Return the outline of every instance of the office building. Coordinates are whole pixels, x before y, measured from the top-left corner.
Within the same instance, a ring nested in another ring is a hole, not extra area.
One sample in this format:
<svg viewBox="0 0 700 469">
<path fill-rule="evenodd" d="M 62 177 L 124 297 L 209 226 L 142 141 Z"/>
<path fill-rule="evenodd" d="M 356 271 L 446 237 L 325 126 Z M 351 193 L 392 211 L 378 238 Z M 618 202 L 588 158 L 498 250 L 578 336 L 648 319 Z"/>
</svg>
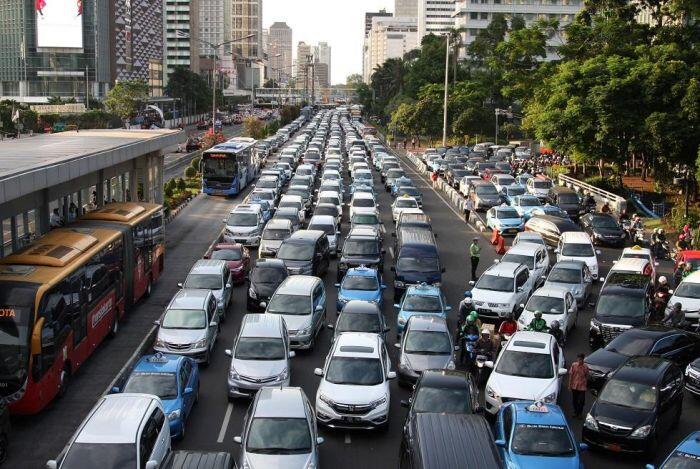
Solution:
<svg viewBox="0 0 700 469">
<path fill-rule="evenodd" d="M 292 47 L 292 30 L 285 22 L 275 22 L 269 27 L 268 46 L 268 50 L 269 66 L 271 70 L 270 77 L 283 83 L 288 82 L 292 74 Z"/>
<path fill-rule="evenodd" d="M 215 52 L 211 46 L 207 44 L 220 44 L 228 40 L 226 34 L 229 30 L 230 24 L 230 12 L 231 0 L 199 0 L 199 33 L 198 38 L 202 40 L 199 44 L 199 54 L 202 59 L 206 58 L 211 60 Z M 218 52 L 220 56 L 225 51 L 230 51 L 230 47 L 224 45 Z M 203 69 L 211 69 L 202 64 Z"/>
<path fill-rule="evenodd" d="M 364 33 L 366 37 L 368 33 L 372 26 L 372 19 L 375 17 L 389 17 L 393 16 L 392 13 L 388 12 L 384 9 L 382 9 L 378 12 L 366 12 L 365 14 Z"/>
<path fill-rule="evenodd" d="M 311 89 L 311 84 L 310 80 L 311 76 L 311 71 L 309 65 L 313 63 L 313 49 L 311 45 L 307 44 L 303 41 L 300 41 L 297 46 L 296 67 L 296 87 L 302 89 Z"/>
<path fill-rule="evenodd" d="M 417 23 L 419 43 L 427 34 L 443 35 L 447 33 L 455 27 L 455 20 L 453 16 L 455 12 L 455 0 L 417 0 Z M 488 0 L 466 0 L 470 2 L 479 1 L 490 1 Z"/>
<path fill-rule="evenodd" d="M 179 66 L 186 67 L 195 72 L 199 72 L 200 68 L 199 64 L 200 46 L 197 39 L 199 34 L 199 0 L 165 0 L 165 62 L 166 83 L 169 75 Z"/>
<path fill-rule="evenodd" d="M 329 71 L 328 64 L 321 62 L 315 62 L 313 71 L 315 82 L 316 88 L 328 88 L 330 85 L 330 76 Z"/>
<path fill-rule="evenodd" d="M 363 57 L 363 82 L 370 84 L 371 76 L 375 68 L 391 58 L 402 57 L 411 50 L 419 47 L 416 18 L 391 18 L 375 17 L 372 21 L 372 27 L 368 35 L 365 39 L 366 52 Z"/>
<path fill-rule="evenodd" d="M 263 58 L 262 0 L 231 0 L 231 32 L 229 40 L 233 40 L 253 34 L 254 36 L 246 39 L 234 42 L 232 46 L 235 54 L 247 59 L 254 58 Z"/>
<path fill-rule="evenodd" d="M 394 0 L 394 17 L 412 17 L 416 18 L 418 13 L 418 0 Z"/>
<path fill-rule="evenodd" d="M 331 46 L 326 42 L 319 42 L 315 49 L 314 58 L 316 64 L 323 64 L 326 66 L 321 68 L 317 67 L 317 74 L 321 69 L 320 76 L 323 77 L 318 79 L 322 87 L 329 87 L 331 80 Z"/>
</svg>

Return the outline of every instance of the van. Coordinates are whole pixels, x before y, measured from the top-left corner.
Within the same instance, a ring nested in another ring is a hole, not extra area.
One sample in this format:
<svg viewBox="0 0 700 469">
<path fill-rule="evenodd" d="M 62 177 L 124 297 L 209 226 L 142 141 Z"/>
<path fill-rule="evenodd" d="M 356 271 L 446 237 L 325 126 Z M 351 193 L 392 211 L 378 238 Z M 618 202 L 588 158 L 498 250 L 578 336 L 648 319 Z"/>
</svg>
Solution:
<svg viewBox="0 0 700 469">
<path fill-rule="evenodd" d="M 555 186 L 550 189 L 547 198 L 547 202 L 558 207 L 567 213 L 568 216 L 574 220 L 578 219 L 584 212 L 579 195 L 572 188 Z"/>
<path fill-rule="evenodd" d="M 432 232 L 423 228 L 414 228 L 406 227 L 401 230 L 397 237 L 396 264 L 390 269 L 395 273 L 394 286 L 394 301 L 399 302 L 408 285 L 422 284 L 440 284 L 442 280 L 442 274 L 445 270 L 441 265 L 436 241 Z"/>
<path fill-rule="evenodd" d="M 308 230 L 319 230 L 325 232 L 328 239 L 330 253 L 333 257 L 337 256 L 341 232 L 340 227 L 336 222 L 336 218 L 329 215 L 315 215 L 309 220 Z"/>
<path fill-rule="evenodd" d="M 223 219 L 225 226 L 223 237 L 225 242 L 230 243 L 239 243 L 248 246 L 253 246 L 257 247 L 260 243 L 260 240 L 265 223 L 262 214 L 262 208 L 258 205 L 248 205 L 236 207 L 230 212 L 228 217 Z"/>
<path fill-rule="evenodd" d="M 330 260 L 330 249 L 328 239 L 326 235 L 323 231 L 315 230 L 300 230 L 293 233 L 290 237 L 283 241 L 277 253 L 277 258 L 283 260 L 290 275 L 299 275 L 297 274 L 320 276 L 324 275 L 328 271 Z"/>
<path fill-rule="evenodd" d="M 588 234 L 584 232 L 566 232 L 561 234 L 555 252 L 557 255 L 557 262 L 567 260 L 580 260 L 586 263 L 593 279 L 597 279 L 599 274 L 597 254 L 600 254 L 600 251 L 595 249 L 591 240 Z"/>
<path fill-rule="evenodd" d="M 278 217 L 270 220 L 266 225 L 263 231 L 258 254 L 258 258 L 270 257 L 274 257 L 282 243 L 286 239 L 293 233 L 294 227 L 291 221 L 283 218 Z"/>
</svg>

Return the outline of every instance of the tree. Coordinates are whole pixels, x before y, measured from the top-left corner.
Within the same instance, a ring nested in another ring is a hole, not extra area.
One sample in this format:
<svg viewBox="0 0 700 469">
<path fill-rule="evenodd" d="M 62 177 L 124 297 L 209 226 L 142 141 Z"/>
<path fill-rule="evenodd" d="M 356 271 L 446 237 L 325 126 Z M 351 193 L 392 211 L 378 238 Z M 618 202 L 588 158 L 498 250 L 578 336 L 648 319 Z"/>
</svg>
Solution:
<svg viewBox="0 0 700 469">
<path fill-rule="evenodd" d="M 201 76 L 193 72 L 184 66 L 177 66 L 169 78 L 165 91 L 167 96 L 179 99 L 184 108 L 193 110 L 196 113 L 211 112 L 212 102 L 212 89 L 208 82 Z M 217 94 L 217 102 L 222 103 L 223 94 Z M 219 87 L 216 91 L 220 92 Z"/>
<path fill-rule="evenodd" d="M 347 76 L 346 81 L 346 86 L 352 88 L 354 88 L 360 84 L 363 83 L 363 79 L 361 74 L 352 74 Z"/>
<path fill-rule="evenodd" d="M 264 126 L 261 120 L 252 116 L 248 116 L 244 121 L 244 131 L 243 129 L 244 136 L 249 137 L 256 139 L 264 138 Z"/>
<path fill-rule="evenodd" d="M 111 112 L 119 116 L 122 120 L 126 121 L 132 117 L 140 107 L 143 101 L 147 99 L 149 91 L 148 84 L 142 80 L 127 80 L 125 81 L 118 81 L 112 89 L 108 93 L 105 102 L 106 108 Z"/>
</svg>

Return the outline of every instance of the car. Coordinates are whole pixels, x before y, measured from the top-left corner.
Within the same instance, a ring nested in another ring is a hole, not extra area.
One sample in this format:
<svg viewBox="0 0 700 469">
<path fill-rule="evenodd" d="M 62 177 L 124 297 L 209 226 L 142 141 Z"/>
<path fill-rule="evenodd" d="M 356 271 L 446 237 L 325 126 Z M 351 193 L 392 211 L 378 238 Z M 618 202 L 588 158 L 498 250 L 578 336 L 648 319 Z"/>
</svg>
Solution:
<svg viewBox="0 0 700 469">
<path fill-rule="evenodd" d="M 700 322 L 700 271 L 695 271 L 685 277 L 672 293 L 671 299 L 669 299 L 666 312 L 670 311 L 674 304 L 680 303 L 685 314 L 686 320 L 692 323 L 696 323 Z"/>
<path fill-rule="evenodd" d="M 247 278 L 247 309 L 254 312 L 263 311 L 265 308 L 261 306 L 261 303 L 267 303 L 279 285 L 287 278 L 288 274 L 287 270 L 283 261 L 278 259 L 258 259 Z"/>
<path fill-rule="evenodd" d="M 621 227 L 615 218 L 609 214 L 601 213 L 589 213 L 582 216 L 579 222 L 584 232 L 588 233 L 594 244 L 599 245 L 622 246 L 626 240 L 626 234 Z"/>
<path fill-rule="evenodd" d="M 279 249 L 283 241 L 289 237 L 293 233 L 295 225 L 288 219 L 279 217 L 271 220 L 267 223 L 263 231 L 258 251 L 258 258 L 267 258 L 274 257 Z"/>
<path fill-rule="evenodd" d="M 635 245 L 631 247 L 627 247 L 623 249 L 618 261 L 613 261 L 613 263 L 617 263 L 620 260 L 627 258 L 639 258 L 647 260 L 649 262 L 649 266 L 652 268 L 652 272 L 651 276 L 655 283 L 657 277 L 656 273 L 656 268 L 659 264 L 655 259 L 651 249 L 642 247 L 643 246 Z"/>
<path fill-rule="evenodd" d="M 112 393 L 139 393 L 155 395 L 160 399 L 170 427 L 170 436 L 174 439 L 184 439 L 186 423 L 194 405 L 198 401 L 200 382 L 198 365 L 192 358 L 180 356 L 157 353 L 152 355 L 146 355 L 140 358 L 134 366 L 122 387 L 116 386 L 112 388 Z"/>
<path fill-rule="evenodd" d="M 378 334 L 385 340 L 386 334 L 390 329 L 387 325 L 381 309 L 377 303 L 361 300 L 349 300 L 340 311 L 335 324 L 328 324 L 328 328 L 334 331 L 333 341 L 341 334 L 347 332 L 364 332 Z"/>
<path fill-rule="evenodd" d="M 328 203 L 321 203 L 316 205 L 313 211 L 313 216 L 326 215 L 333 216 L 336 222 L 336 226 L 340 226 L 341 222 L 342 214 L 343 213 L 339 214 L 336 205 Z"/>
<path fill-rule="evenodd" d="M 447 303 L 446 299 L 438 286 L 423 284 L 417 285 L 409 285 L 406 289 L 405 293 L 399 303 L 393 305 L 398 310 L 397 319 L 397 336 L 401 335 L 410 317 L 417 314 L 436 316 L 446 319 L 448 313 L 452 308 Z"/>
<path fill-rule="evenodd" d="M 530 217 L 543 216 L 548 216 L 570 220 L 569 215 L 563 210 L 557 206 L 546 203 L 544 205 L 535 208 L 530 211 Z"/>
<path fill-rule="evenodd" d="M 592 291 L 592 277 L 585 262 L 581 261 L 562 261 L 556 263 L 551 269 L 543 286 L 554 286 L 566 288 L 574 297 L 579 307 L 584 307 Z"/>
<path fill-rule="evenodd" d="M 599 276 L 599 265 L 597 255 L 601 253 L 594 248 L 592 241 L 587 233 L 578 231 L 566 232 L 561 234 L 557 247 L 554 252 L 557 254 L 557 262 L 568 260 L 580 260 L 586 263 L 593 279 L 597 280 Z"/>
<path fill-rule="evenodd" d="M 335 206 L 337 211 L 337 216 L 340 217 L 342 216 L 342 192 L 338 192 L 325 190 L 321 191 L 321 189 L 318 194 L 318 200 L 315 202 L 318 204 L 331 204 Z"/>
<path fill-rule="evenodd" d="M 537 287 L 543 283 L 549 270 L 550 262 L 548 250 L 543 246 L 532 243 L 521 243 L 511 247 L 501 259 L 500 262 L 520 263 L 526 266 L 529 271 L 529 284 L 525 284 L 525 288 L 534 291 Z"/>
<path fill-rule="evenodd" d="M 525 230 L 539 234 L 545 241 L 548 246 L 557 246 L 562 235 L 568 232 L 581 232 L 581 227 L 569 219 L 546 215 L 533 216 L 525 223 Z"/>
<path fill-rule="evenodd" d="M 345 428 L 370 429 L 387 427 L 389 420 L 390 396 L 389 382 L 396 378 L 396 374 L 391 368 L 391 362 L 383 339 L 377 334 L 354 332 L 347 332 L 339 335 L 334 342 L 326 358 L 324 368 L 315 368 L 314 373 L 322 378 L 317 390 L 315 405 L 316 415 L 319 423 L 332 428 Z"/>
<path fill-rule="evenodd" d="M 242 284 L 249 272 L 250 264 L 250 254 L 247 248 L 241 244 L 235 243 L 219 243 L 212 246 L 211 250 L 203 257 L 206 259 L 221 260 L 225 261 L 228 268 L 231 274 L 231 279 L 234 284 Z"/>
<path fill-rule="evenodd" d="M 319 276 L 323 275 L 328 271 L 330 262 L 330 246 L 325 232 L 318 230 L 300 230 L 294 232 L 291 236 L 283 241 L 276 255 L 276 258 L 283 260 L 290 275 L 315 275 Z"/>
<path fill-rule="evenodd" d="M 293 275 L 286 278 L 277 289 L 267 304 L 265 313 L 279 315 L 284 319 L 288 330 L 290 341 L 290 347 L 294 349 L 313 349 L 318 335 L 322 328 L 326 318 L 326 302 L 327 298 L 325 288 L 321 278 L 305 275 Z"/>
<path fill-rule="evenodd" d="M 696 467 L 700 458 L 700 431 L 691 432 L 681 443 L 680 442 L 659 467 L 659 469 L 675 469 Z M 648 464 L 645 469 L 654 469 L 654 466 Z"/>
<path fill-rule="evenodd" d="M 232 298 L 232 273 L 227 265 L 227 261 L 221 260 L 202 259 L 197 261 L 190 270 L 184 282 L 178 284 L 178 288 L 195 289 L 206 289 L 211 290 L 217 301 L 217 312 L 220 319 L 225 320 L 227 310 Z"/>
<path fill-rule="evenodd" d="M 503 262 L 498 262 L 489 267 L 479 278 L 472 288 L 473 304 L 482 321 L 491 322 L 497 322 L 511 313 L 516 318 L 521 304 L 525 304 L 532 291 L 529 268 L 521 263 Z"/>
<path fill-rule="evenodd" d="M 470 183 L 466 197 L 472 200 L 474 204 L 474 209 L 478 211 L 484 211 L 492 207 L 499 205 L 501 202 L 499 194 L 495 186 L 491 182 L 485 181 L 474 181 Z"/>
<path fill-rule="evenodd" d="M 563 378 L 567 373 L 563 352 L 552 335 L 548 333 L 527 331 L 517 331 L 505 345 L 495 362 L 487 361 L 484 366 L 494 369 L 487 380 L 485 398 L 486 411 L 493 415 L 497 413 L 501 405 L 513 400 L 522 400 L 539 401 L 545 404 L 556 404 Z"/>
<path fill-rule="evenodd" d="M 317 230 L 322 231 L 326 234 L 328 241 L 330 255 L 334 257 L 337 256 L 341 233 L 335 217 L 328 215 L 314 215 L 309 221 L 307 229 L 310 230 Z"/>
<path fill-rule="evenodd" d="M 231 243 L 239 243 L 248 246 L 258 246 L 260 242 L 260 238 L 265 224 L 260 206 L 254 205 L 233 208 L 228 217 L 224 219 L 225 227 L 223 235 L 224 242 Z"/>
<path fill-rule="evenodd" d="M 510 234 L 514 235 L 523 230 L 524 228 L 524 223 L 523 219 L 517 211 L 511 207 L 504 204 L 499 206 L 490 208 L 486 213 L 486 223 L 487 227 L 497 231 L 504 235 Z"/>
<path fill-rule="evenodd" d="M 445 172 L 445 178 L 448 184 L 453 188 L 458 189 L 462 178 L 471 174 L 463 165 L 459 164 L 451 164 Z"/>
<path fill-rule="evenodd" d="M 532 243 L 541 245 L 546 246 L 545 241 L 541 234 L 536 232 L 530 231 L 524 231 L 517 234 L 514 239 L 512 245 L 513 246 L 517 245 L 521 243 Z"/>
<path fill-rule="evenodd" d="M 290 208 L 295 209 L 297 213 L 299 218 L 299 225 L 303 225 L 306 220 L 306 213 L 303 198 L 299 195 L 291 195 L 287 194 L 283 194 L 278 205 L 278 211 L 286 208 Z"/>
<path fill-rule="evenodd" d="M 373 195 L 363 192 L 359 192 L 354 194 L 349 204 L 349 217 L 352 218 L 355 214 L 366 213 L 378 213 L 378 205 Z"/>
<path fill-rule="evenodd" d="M 396 195 L 397 199 L 404 197 L 411 197 L 415 199 L 418 204 L 419 208 L 423 208 L 423 199 L 421 191 L 415 187 L 403 186 L 396 191 Z"/>
<path fill-rule="evenodd" d="M 531 174 L 527 173 L 522 173 L 516 176 L 515 175 L 516 183 L 526 187 L 527 183 L 527 181 L 535 177 Z"/>
<path fill-rule="evenodd" d="M 404 187 L 415 187 L 414 182 L 408 177 L 404 176 L 394 180 L 394 181 L 390 188 L 390 192 L 393 197 L 395 197 L 397 192 L 399 188 Z"/>
<path fill-rule="evenodd" d="M 556 320 L 559 324 L 565 340 L 572 329 L 575 328 L 578 317 L 578 308 L 577 303 L 570 291 L 566 288 L 559 286 L 543 286 L 536 290 L 529 299 L 523 311 L 518 319 L 518 328 L 523 331 L 530 323 L 533 319 L 536 311 L 542 313 L 542 318 L 547 322 L 547 327 L 551 327 L 552 322 Z"/>
<path fill-rule="evenodd" d="M 419 205 L 416 199 L 407 195 L 405 195 L 394 200 L 394 201 L 391 207 L 392 217 L 395 223 L 397 221 L 400 215 L 404 210 L 409 209 L 420 209 Z"/>
<path fill-rule="evenodd" d="M 274 191 L 267 189 L 254 189 L 248 196 L 246 199 L 247 203 L 248 204 L 252 205 L 259 201 L 263 201 L 268 202 L 269 206 L 269 210 L 274 212 L 277 206 L 277 197 Z M 263 210 L 263 206 L 260 207 L 261 213 Z"/>
<path fill-rule="evenodd" d="M 405 171 L 399 167 L 400 168 L 395 168 L 389 169 L 386 173 L 384 180 L 384 185 L 387 192 L 389 192 L 392 185 L 396 179 L 407 176 L 406 175 Z"/>
<path fill-rule="evenodd" d="M 347 302 L 354 300 L 360 300 L 374 303 L 378 305 L 381 309 L 383 305 L 382 293 L 386 287 L 381 281 L 381 277 L 376 268 L 369 268 L 362 265 L 361 266 L 349 269 L 340 283 L 336 283 L 335 286 L 338 290 L 338 296 L 336 304 L 337 311 L 341 311 Z"/>
<path fill-rule="evenodd" d="M 659 444 L 677 424 L 681 416 L 683 401 L 683 375 L 679 366 L 668 360 L 658 357 L 646 356 L 630 357 L 610 377 L 603 387 L 585 418 L 582 435 L 582 441 L 593 447 L 619 453 L 643 453 L 650 457 L 655 455 Z"/>
<path fill-rule="evenodd" d="M 384 234 L 384 229 L 383 224 L 377 213 L 371 213 L 369 214 L 355 214 L 350 220 L 350 231 L 356 228 L 365 228 L 373 230 L 381 240 Z"/>
<path fill-rule="evenodd" d="M 495 426 L 496 445 L 506 468 L 554 467 L 578 469 L 584 467 L 579 452 L 587 449 L 587 445 L 578 443 L 561 408 L 554 404 L 544 404 L 527 401 L 506 402 L 499 410 Z"/>
<path fill-rule="evenodd" d="M 518 214 L 526 220 L 530 218 L 532 214 L 532 210 L 541 207 L 540 200 L 536 197 L 532 195 L 525 194 L 523 195 L 511 197 L 510 206 L 516 210 Z"/>
<path fill-rule="evenodd" d="M 384 255 L 385 251 L 382 247 L 381 242 L 381 238 L 375 230 L 371 228 L 355 227 L 348 234 L 343 244 L 342 251 L 338 262 L 337 269 L 336 282 L 340 282 L 348 270 L 353 267 L 363 266 L 376 268 L 380 274 L 384 271 Z"/>
<path fill-rule="evenodd" d="M 469 194 L 469 189 L 470 185 L 476 181 L 483 181 L 480 177 L 473 175 L 468 175 L 461 178 L 459 182 L 459 192 L 466 198 Z"/>
<path fill-rule="evenodd" d="M 499 173 L 492 176 L 490 180 L 494 185 L 499 192 L 503 192 L 506 187 L 510 186 L 515 184 L 515 178 L 509 174 Z"/>
<path fill-rule="evenodd" d="M 281 189 L 280 179 L 276 177 L 272 176 L 261 176 L 255 184 L 255 188 L 265 189 L 269 189 L 274 192 L 276 197 L 278 197 Z"/>
<path fill-rule="evenodd" d="M 700 358 L 697 358 L 687 366 L 685 370 L 685 389 L 695 396 L 700 398 Z"/>
<path fill-rule="evenodd" d="M 267 468 L 274 467 L 296 469 L 317 468 L 319 463 L 319 447 L 325 440 L 317 433 L 317 423 L 310 403 L 302 389 L 297 387 L 266 387 L 257 393 L 244 420 L 242 435 L 234 437 L 234 441 L 242 446 L 239 461 L 241 468 Z"/>
<path fill-rule="evenodd" d="M 445 318 L 440 316 L 416 314 L 408 318 L 400 342 L 394 345 L 400 350 L 399 357 L 398 376 L 400 385 L 413 386 L 423 371 L 430 369 L 446 369 L 455 370 L 454 344 Z"/>
<path fill-rule="evenodd" d="M 282 316 L 271 314 L 255 314 L 251 313 L 244 316 L 237 336 L 231 349 L 224 351 L 231 359 L 227 382 L 229 400 L 236 397 L 251 397 L 262 388 L 270 386 L 279 387 L 288 386 L 290 381 L 290 365 L 289 360 L 295 356 L 295 352 L 290 350 L 289 337 L 285 321 Z"/>
<path fill-rule="evenodd" d="M 355 168 L 353 172 L 352 178 L 353 182 L 364 182 L 367 184 L 373 184 L 373 176 L 369 166 L 367 166 L 360 168 Z"/>
<path fill-rule="evenodd" d="M 161 400 L 155 395 L 143 394 L 120 393 L 102 396 L 83 421 L 58 460 L 49 460 L 45 466 L 50 469 L 76 469 L 90 467 L 112 469 L 131 467 L 142 469 L 155 469 L 161 466 L 171 449 L 170 429 Z"/>
<path fill-rule="evenodd" d="M 549 204 L 559 207 L 566 215 L 576 221 L 585 211 L 581 203 L 581 199 L 578 193 L 569 187 L 561 186 L 555 186 L 550 189 L 546 199 Z"/>
<path fill-rule="evenodd" d="M 527 180 L 526 186 L 528 193 L 536 197 L 542 201 L 546 200 L 550 190 L 553 186 L 553 181 L 547 177 L 541 176 L 536 176 L 538 177 L 533 177 Z"/>
<path fill-rule="evenodd" d="M 418 414 L 425 413 L 466 414 L 476 414 L 482 411 L 478 398 L 478 389 L 470 373 L 458 370 L 436 369 L 426 369 L 418 377 L 410 399 L 401 401 L 401 406 L 409 408 L 404 430 Z"/>
<path fill-rule="evenodd" d="M 596 350 L 586 357 L 585 362 L 589 368 L 589 388 L 599 391 L 609 376 L 628 358 L 632 356 L 657 356 L 671 360 L 681 368 L 685 368 L 700 355 L 700 338 L 695 334 L 685 331 L 658 325 L 651 325 L 626 330 L 610 342 L 603 348 Z"/>
<path fill-rule="evenodd" d="M 501 202 L 510 205 L 514 197 L 523 195 L 527 192 L 524 186 L 517 184 L 511 184 L 513 185 L 504 186 L 499 190 Z"/>
</svg>

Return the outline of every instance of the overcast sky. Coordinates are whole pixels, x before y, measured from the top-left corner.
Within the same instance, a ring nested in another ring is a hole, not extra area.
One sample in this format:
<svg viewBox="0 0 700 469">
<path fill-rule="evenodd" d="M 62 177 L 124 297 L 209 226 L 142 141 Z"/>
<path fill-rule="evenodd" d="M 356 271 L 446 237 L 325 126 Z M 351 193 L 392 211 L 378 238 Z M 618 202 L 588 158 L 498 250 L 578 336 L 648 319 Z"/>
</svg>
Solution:
<svg viewBox="0 0 700 469">
<path fill-rule="evenodd" d="M 377 11 L 382 8 L 393 12 L 394 0 L 263 0 L 263 27 L 267 28 L 276 21 L 286 22 L 292 29 L 293 37 L 294 58 L 296 58 L 296 46 L 299 41 L 314 44 L 325 41 L 331 45 L 331 84 L 345 83 L 346 76 L 352 73 L 362 73 L 362 48 L 364 32 L 364 13 L 370 11 Z"/>
</svg>

